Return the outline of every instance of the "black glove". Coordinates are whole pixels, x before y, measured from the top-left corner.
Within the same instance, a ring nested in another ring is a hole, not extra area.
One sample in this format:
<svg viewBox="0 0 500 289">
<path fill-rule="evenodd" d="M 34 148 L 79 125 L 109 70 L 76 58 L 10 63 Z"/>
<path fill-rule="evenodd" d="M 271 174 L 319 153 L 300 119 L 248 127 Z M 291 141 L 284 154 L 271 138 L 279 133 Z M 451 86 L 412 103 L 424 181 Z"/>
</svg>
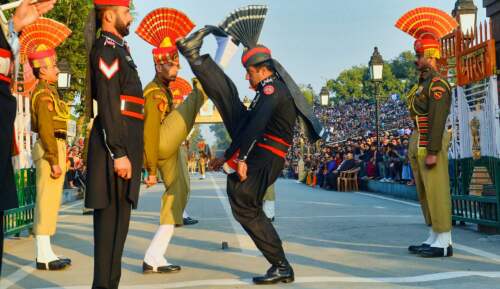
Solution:
<svg viewBox="0 0 500 289">
<path fill-rule="evenodd" d="M 179 39 L 176 44 L 181 54 L 187 59 L 190 64 L 194 64 L 200 57 L 200 51 L 203 43 L 203 39 L 208 35 L 212 33 L 218 36 L 227 36 L 223 30 L 218 27 L 214 26 L 206 26 L 193 33 L 186 38 Z"/>
</svg>

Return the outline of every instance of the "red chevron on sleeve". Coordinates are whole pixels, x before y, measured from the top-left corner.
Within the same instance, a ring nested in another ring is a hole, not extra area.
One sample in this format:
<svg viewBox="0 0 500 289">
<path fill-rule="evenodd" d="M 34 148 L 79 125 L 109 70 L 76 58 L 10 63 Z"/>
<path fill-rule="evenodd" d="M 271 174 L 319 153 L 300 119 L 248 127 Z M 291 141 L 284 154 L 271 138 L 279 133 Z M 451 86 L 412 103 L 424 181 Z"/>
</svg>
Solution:
<svg viewBox="0 0 500 289">
<path fill-rule="evenodd" d="M 105 75 L 108 80 L 112 79 L 114 76 L 119 70 L 119 62 L 117 58 L 111 65 L 107 65 L 107 64 L 101 57 L 99 60 L 99 68 L 104 75 Z"/>
</svg>

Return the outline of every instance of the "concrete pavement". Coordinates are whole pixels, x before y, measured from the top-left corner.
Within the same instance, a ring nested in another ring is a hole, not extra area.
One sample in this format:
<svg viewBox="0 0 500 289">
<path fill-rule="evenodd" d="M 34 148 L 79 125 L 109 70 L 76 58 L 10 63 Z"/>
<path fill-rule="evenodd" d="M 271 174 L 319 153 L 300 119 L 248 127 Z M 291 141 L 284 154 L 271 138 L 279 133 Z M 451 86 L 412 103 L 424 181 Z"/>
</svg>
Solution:
<svg viewBox="0 0 500 289">
<path fill-rule="evenodd" d="M 285 249 L 296 273 L 296 282 L 288 285 L 264 286 L 258 288 L 361 288 L 365 289 L 382 288 L 437 288 L 441 289 L 482 288 L 500 288 L 500 237 L 476 233 L 471 227 L 459 227 L 454 229 L 454 242 L 455 254 L 454 258 L 424 259 L 408 254 L 405 248 L 412 243 L 418 243 L 425 239 L 427 234 L 418 204 L 364 193 L 343 193 L 313 189 L 290 180 L 279 180 L 277 184 L 277 219 L 275 224 L 284 242 Z M 267 263 L 241 228 L 232 218 L 225 193 L 225 175 L 210 174 L 206 180 L 192 179 L 192 195 L 188 210 L 191 215 L 200 220 L 199 225 L 177 228 L 167 255 L 168 261 L 183 266 L 181 273 L 166 275 L 143 275 L 141 266 L 143 255 L 157 227 L 162 185 L 142 190 L 139 209 L 134 212 L 124 255 L 121 288 L 129 289 L 170 288 L 251 288 L 251 276 L 263 273 L 268 267 Z M 0 288 L 66 288 L 71 289 L 90 288 L 93 265 L 92 217 L 81 215 L 81 201 L 65 206 L 60 218 L 59 232 L 54 239 L 56 253 L 71 257 L 74 265 L 64 272 L 44 272 L 34 270 L 34 239 L 25 237 L 7 240 L 4 271 L 0 283 Z M 221 250 L 222 241 L 228 242 L 229 250 Z"/>
</svg>

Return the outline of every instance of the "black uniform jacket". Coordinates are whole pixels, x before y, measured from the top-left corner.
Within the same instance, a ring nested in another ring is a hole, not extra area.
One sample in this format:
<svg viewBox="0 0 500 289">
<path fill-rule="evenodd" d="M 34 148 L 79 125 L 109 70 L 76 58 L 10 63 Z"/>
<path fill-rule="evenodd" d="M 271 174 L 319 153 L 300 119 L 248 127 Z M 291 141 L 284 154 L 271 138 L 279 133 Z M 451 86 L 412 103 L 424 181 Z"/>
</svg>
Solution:
<svg viewBox="0 0 500 289">
<path fill-rule="evenodd" d="M 224 155 L 228 159 L 239 149 L 240 159 L 247 159 L 249 168 L 265 166 L 272 159 L 281 159 L 269 151 L 258 145 L 264 135 L 270 135 L 281 139 L 291 145 L 293 141 L 293 131 L 297 117 L 297 110 L 292 97 L 284 82 L 276 76 L 263 80 L 256 89 L 256 94 L 249 111 L 239 112 L 240 117 L 229 119 L 225 111 L 230 106 L 225 104 L 230 99 L 237 100 L 238 92 L 233 82 L 223 72 L 209 56 L 203 56 L 200 65 L 192 65 L 193 71 L 220 112 L 232 138 L 231 145 Z M 241 105 L 232 105 L 232 110 L 238 110 Z M 239 123 L 228 123 L 237 121 Z"/>
<path fill-rule="evenodd" d="M 12 165 L 12 154 L 14 130 L 14 122 L 16 114 L 16 99 L 12 96 L 9 83 L 0 80 L 0 211 L 11 209 L 17 207 L 18 203 Z M 0 30 L 0 49 L 10 50 L 10 47 L 2 31 Z"/>
<path fill-rule="evenodd" d="M 137 68 L 132 59 L 126 42 L 119 37 L 110 33 L 103 32 L 102 36 L 97 40 L 91 52 L 90 59 L 91 70 L 92 98 L 98 102 L 98 112 L 90 135 L 88 157 L 88 171 L 86 201 L 86 208 L 102 209 L 108 207 L 111 194 L 124 194 L 136 209 L 137 206 L 140 186 L 143 159 L 143 135 L 144 125 L 142 119 L 124 114 L 124 108 L 131 103 L 129 101 L 126 106 L 123 99 L 143 100 L 142 85 L 138 75 Z M 132 166 L 132 180 L 125 181 L 114 173 L 114 159 L 128 156 Z M 131 105 L 141 105 L 136 103 Z"/>
</svg>

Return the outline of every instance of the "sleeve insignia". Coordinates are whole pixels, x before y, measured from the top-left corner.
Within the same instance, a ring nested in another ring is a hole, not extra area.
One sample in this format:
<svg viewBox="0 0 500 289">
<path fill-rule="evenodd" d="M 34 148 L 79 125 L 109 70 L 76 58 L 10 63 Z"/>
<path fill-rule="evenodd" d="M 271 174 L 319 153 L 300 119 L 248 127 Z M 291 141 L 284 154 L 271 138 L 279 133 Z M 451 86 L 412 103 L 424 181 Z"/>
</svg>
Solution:
<svg viewBox="0 0 500 289">
<path fill-rule="evenodd" d="M 159 105 L 158 103 L 158 108 L 161 112 L 165 112 L 167 109 L 167 105 L 165 101 L 162 101 Z"/>
<path fill-rule="evenodd" d="M 47 106 L 49 111 L 51 112 L 54 111 L 54 104 L 51 102 L 47 102 Z"/>
<path fill-rule="evenodd" d="M 442 97 L 443 92 L 439 91 L 434 91 L 433 94 L 435 100 L 440 100 Z"/>
<path fill-rule="evenodd" d="M 274 94 L 275 90 L 275 87 L 272 85 L 266 85 L 263 89 L 263 93 L 266 95 L 270 95 Z"/>
<path fill-rule="evenodd" d="M 101 57 L 99 60 L 99 68 L 101 72 L 105 75 L 108 80 L 112 79 L 114 76 L 119 70 L 119 63 L 118 59 L 114 59 L 116 60 L 110 65 L 108 65 Z"/>
<path fill-rule="evenodd" d="M 431 89 L 432 92 L 436 92 L 438 91 L 443 93 L 446 92 L 446 89 L 440 86 L 433 86 Z"/>
</svg>

